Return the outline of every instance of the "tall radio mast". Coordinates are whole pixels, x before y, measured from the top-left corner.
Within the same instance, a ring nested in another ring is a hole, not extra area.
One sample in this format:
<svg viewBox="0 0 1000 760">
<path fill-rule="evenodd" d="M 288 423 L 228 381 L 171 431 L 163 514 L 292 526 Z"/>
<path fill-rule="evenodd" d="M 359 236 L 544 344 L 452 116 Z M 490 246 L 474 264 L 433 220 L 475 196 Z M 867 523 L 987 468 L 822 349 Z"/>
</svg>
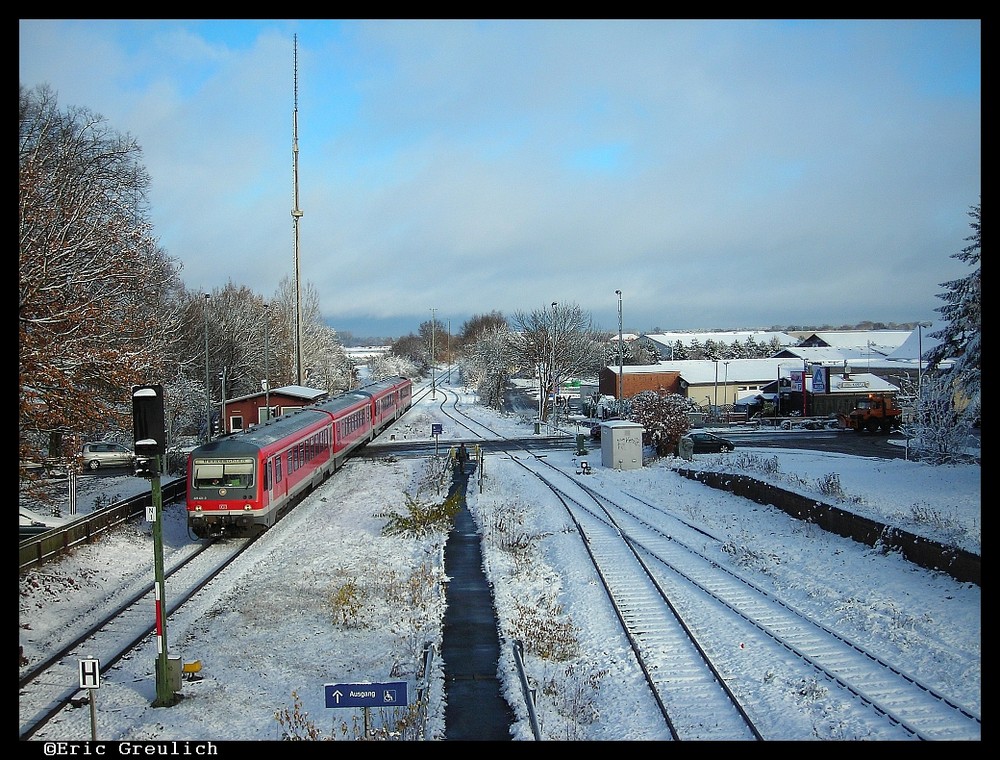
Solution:
<svg viewBox="0 0 1000 760">
<path fill-rule="evenodd" d="M 303 213 L 299 208 L 298 164 L 297 117 L 297 35 L 293 36 L 293 71 L 294 93 L 293 122 L 293 143 L 292 147 L 293 159 L 294 203 L 291 213 L 293 218 L 294 234 L 295 292 L 295 360 L 296 382 L 300 387 L 303 383 L 301 350 L 302 346 L 302 322 L 300 268 L 299 223 Z"/>
</svg>

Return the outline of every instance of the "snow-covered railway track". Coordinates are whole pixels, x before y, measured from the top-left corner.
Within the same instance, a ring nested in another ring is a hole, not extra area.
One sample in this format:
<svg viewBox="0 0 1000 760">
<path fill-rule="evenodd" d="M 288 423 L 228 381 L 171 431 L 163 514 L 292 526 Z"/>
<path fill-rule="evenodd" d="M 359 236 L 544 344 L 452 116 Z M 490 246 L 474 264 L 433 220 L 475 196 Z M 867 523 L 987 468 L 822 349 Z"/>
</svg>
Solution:
<svg viewBox="0 0 1000 760">
<path fill-rule="evenodd" d="M 66 643 L 44 661 L 39 663 L 19 678 L 19 739 L 28 739 L 43 726 L 58 718 L 59 713 L 73 702 L 81 691 L 79 687 L 79 662 L 85 659 L 99 660 L 102 677 L 155 632 L 156 594 L 153 583 L 147 583 L 137 592 L 110 610 L 104 611 L 74 629 L 67 629 Z M 252 543 L 252 539 L 237 539 L 224 542 L 193 544 L 190 551 L 173 557 L 164 577 L 165 608 L 167 617 L 179 609 Z"/>
<path fill-rule="evenodd" d="M 533 455 L 514 459 L 545 481 L 578 522 L 621 621 L 661 706 L 680 738 L 758 738 L 788 740 L 816 738 L 810 705 L 821 703 L 875 739 L 980 740 L 982 719 L 917 679 L 716 561 L 723 542 L 697 525 L 632 496 L 627 507 L 603 496 L 585 485 L 586 478 L 574 477 Z M 673 648 L 702 653 L 702 663 L 691 666 L 701 679 L 710 680 L 714 667 L 720 690 L 733 692 L 735 712 L 748 715 L 742 729 L 725 729 L 731 709 L 707 709 L 705 698 L 695 699 L 685 709 L 683 693 L 697 694 L 687 670 L 676 660 L 657 660 L 650 654 Z M 663 621 L 675 615 L 677 623 L 669 634 Z M 715 713 L 725 716 L 718 724 L 704 720 Z M 689 642 L 677 635 L 677 625 L 689 635 Z"/>
<path fill-rule="evenodd" d="M 747 646 L 778 647 L 774 658 L 781 659 L 782 649 L 810 668 L 802 674 L 803 682 L 820 681 L 842 690 L 850 701 L 882 716 L 914 738 L 929 740 L 978 740 L 981 735 L 981 720 L 924 684 L 740 576 L 718 565 L 711 557 L 672 536 L 631 510 L 616 505 L 615 523 L 648 558 L 654 576 L 713 651 L 745 652 Z M 739 638 L 740 650 L 732 645 L 734 635 Z"/>
<path fill-rule="evenodd" d="M 615 529 L 584 510 L 573 515 L 606 590 L 674 739 L 723 740 L 753 740 L 761 737 L 703 651 L 673 609 L 659 585 L 629 545 Z"/>
<path fill-rule="evenodd" d="M 854 724 L 864 724 L 873 739 L 978 740 L 981 735 L 981 719 L 905 673 L 720 564 L 698 546 L 717 545 L 717 541 L 696 526 L 640 501 L 626 508 L 557 470 L 572 485 L 552 485 L 569 511 L 591 522 L 603 523 L 611 535 L 618 535 L 643 559 L 643 569 L 724 678 L 755 725 L 766 739 L 811 739 L 811 720 L 803 714 L 802 735 L 789 735 L 789 689 L 823 692 L 825 699 Z M 755 688 L 761 682 L 775 684 L 772 690 Z M 544 466 L 543 479 L 552 478 L 552 471 Z"/>
</svg>

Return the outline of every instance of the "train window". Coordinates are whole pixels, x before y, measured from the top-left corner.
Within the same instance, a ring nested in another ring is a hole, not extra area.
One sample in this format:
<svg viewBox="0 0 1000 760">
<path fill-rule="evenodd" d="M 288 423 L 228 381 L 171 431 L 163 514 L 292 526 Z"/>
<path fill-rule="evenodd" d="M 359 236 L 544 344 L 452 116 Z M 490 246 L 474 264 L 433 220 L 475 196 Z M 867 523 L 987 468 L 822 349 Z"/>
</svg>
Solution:
<svg viewBox="0 0 1000 760">
<path fill-rule="evenodd" d="M 204 464 L 197 461 L 194 463 L 193 488 L 205 488 L 218 487 L 222 484 L 223 468 L 221 464 Z"/>
</svg>

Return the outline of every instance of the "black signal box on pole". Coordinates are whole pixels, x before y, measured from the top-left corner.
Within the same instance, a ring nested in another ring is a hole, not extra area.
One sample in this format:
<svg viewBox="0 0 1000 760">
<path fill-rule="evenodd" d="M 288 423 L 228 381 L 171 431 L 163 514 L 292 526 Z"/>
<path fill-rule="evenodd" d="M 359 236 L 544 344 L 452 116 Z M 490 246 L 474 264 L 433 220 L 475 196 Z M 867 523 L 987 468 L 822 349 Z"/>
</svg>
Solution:
<svg viewBox="0 0 1000 760">
<path fill-rule="evenodd" d="M 132 387 L 134 444 L 137 457 L 157 457 L 165 454 L 164 402 L 162 385 L 142 385 Z"/>
</svg>

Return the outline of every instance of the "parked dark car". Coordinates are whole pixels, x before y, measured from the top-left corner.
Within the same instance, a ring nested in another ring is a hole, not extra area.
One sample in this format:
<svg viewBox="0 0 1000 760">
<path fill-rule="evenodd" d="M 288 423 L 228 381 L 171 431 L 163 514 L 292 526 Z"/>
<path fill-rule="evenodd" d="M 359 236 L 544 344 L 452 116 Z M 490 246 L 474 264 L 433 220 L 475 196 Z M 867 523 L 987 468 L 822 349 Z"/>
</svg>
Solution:
<svg viewBox="0 0 1000 760">
<path fill-rule="evenodd" d="M 735 446 L 731 440 L 723 438 L 707 432 L 691 432 L 684 437 L 688 439 L 693 443 L 693 453 L 715 453 L 730 452 L 734 450 Z"/>
</svg>

